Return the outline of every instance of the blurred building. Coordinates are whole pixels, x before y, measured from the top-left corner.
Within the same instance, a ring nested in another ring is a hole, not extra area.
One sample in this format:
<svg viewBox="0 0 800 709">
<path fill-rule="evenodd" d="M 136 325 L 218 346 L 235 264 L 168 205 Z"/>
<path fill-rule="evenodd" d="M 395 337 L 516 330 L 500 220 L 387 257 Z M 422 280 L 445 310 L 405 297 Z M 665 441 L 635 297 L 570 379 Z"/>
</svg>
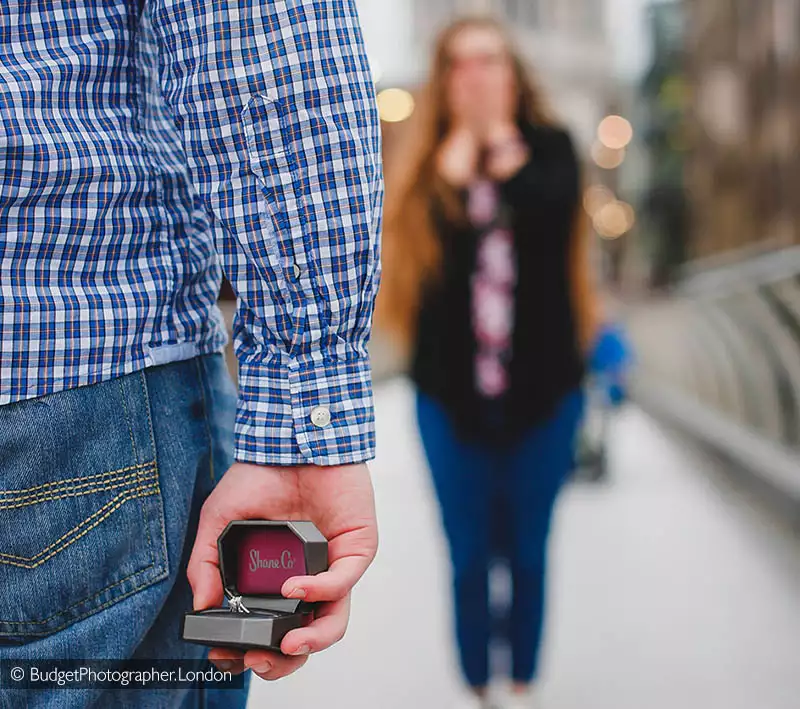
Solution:
<svg viewBox="0 0 800 709">
<path fill-rule="evenodd" d="M 382 0 L 380 4 L 363 2 L 360 10 L 367 43 L 377 76 L 379 88 L 400 88 L 412 91 L 424 82 L 430 58 L 431 44 L 438 31 L 451 20 L 464 14 L 491 13 L 507 21 L 530 66 L 545 89 L 556 113 L 573 131 L 587 148 L 603 115 L 613 85 L 611 59 L 604 21 L 605 0 Z M 389 142 L 393 132 L 390 126 L 386 132 Z"/>
<path fill-rule="evenodd" d="M 690 151 L 686 175 L 692 215 L 691 256 L 708 257 L 743 249 L 759 251 L 800 243 L 800 126 L 800 2 L 796 0 L 684 0 L 687 17 L 686 30 L 687 69 L 691 90 L 691 108 L 689 113 Z"/>
<path fill-rule="evenodd" d="M 686 146 L 686 122 L 687 94 L 684 7 L 680 0 L 661 1 L 649 4 L 647 16 L 652 49 L 652 60 L 640 83 L 637 122 L 641 128 L 639 132 L 647 152 L 649 168 L 639 200 L 644 226 L 640 231 L 642 249 L 649 264 L 650 284 L 662 288 L 675 280 L 686 258 L 687 216 L 684 181 Z"/>
<path fill-rule="evenodd" d="M 637 400 L 715 448 L 739 468 L 752 472 L 759 488 L 793 510 L 800 509 L 800 214 L 800 16 L 799 0 L 682 0 L 684 46 L 674 64 L 653 65 L 651 94 L 658 97 L 669 84 L 670 71 L 685 78 L 683 129 L 676 132 L 688 205 L 685 261 L 672 297 L 638 310 L 630 324 L 638 355 Z M 671 133 L 668 124 L 651 128 L 654 144 Z M 659 3 L 659 11 L 682 10 L 676 3 Z M 666 151 L 662 169 L 672 172 Z"/>
</svg>

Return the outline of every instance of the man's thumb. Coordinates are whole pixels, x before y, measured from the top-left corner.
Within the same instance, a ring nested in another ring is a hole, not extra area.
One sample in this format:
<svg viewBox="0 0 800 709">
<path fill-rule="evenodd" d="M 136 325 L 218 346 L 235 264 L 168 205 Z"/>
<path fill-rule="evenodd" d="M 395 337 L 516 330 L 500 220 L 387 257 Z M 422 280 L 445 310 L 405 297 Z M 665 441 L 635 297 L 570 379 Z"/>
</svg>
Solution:
<svg viewBox="0 0 800 709">
<path fill-rule="evenodd" d="M 187 575 L 193 594 L 193 610 L 201 610 L 222 605 L 224 594 L 219 571 L 219 564 L 217 544 L 217 538 L 221 530 L 215 530 L 210 525 L 203 523 L 202 516 L 192 553 L 187 566 Z"/>
</svg>

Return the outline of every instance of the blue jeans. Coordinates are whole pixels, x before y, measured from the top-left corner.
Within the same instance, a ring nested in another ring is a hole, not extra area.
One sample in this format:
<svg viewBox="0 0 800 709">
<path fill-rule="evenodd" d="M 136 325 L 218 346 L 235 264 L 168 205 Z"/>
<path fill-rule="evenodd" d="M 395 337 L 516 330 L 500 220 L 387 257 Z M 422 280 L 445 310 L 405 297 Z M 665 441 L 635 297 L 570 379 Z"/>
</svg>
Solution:
<svg viewBox="0 0 800 709">
<path fill-rule="evenodd" d="M 432 475 L 451 556 L 454 589 L 455 623 L 462 669 L 468 683 L 474 687 L 485 687 L 489 680 L 489 649 L 493 633 L 488 580 L 490 564 L 498 554 L 508 559 L 511 573 L 513 597 L 510 610 L 509 638 L 512 654 L 512 678 L 526 684 L 536 678 L 544 618 L 547 545 L 553 507 L 559 491 L 571 472 L 576 434 L 584 408 L 584 392 L 576 390 L 564 398 L 551 418 L 530 430 L 519 442 L 506 448 L 461 440 L 456 436 L 450 417 L 436 401 L 421 393 L 417 394 L 417 417 L 423 445 Z"/>
<path fill-rule="evenodd" d="M 187 659 L 204 657 L 208 649 L 180 639 L 181 618 L 193 603 L 186 573 L 202 503 L 232 461 L 236 392 L 221 353 L 156 367 L 97 384 L 0 407 L 0 659 Z M 0 705 L 61 709 L 85 707 L 244 708 L 251 674 L 247 671 L 244 690 L 181 689 L 4 691 Z"/>
</svg>

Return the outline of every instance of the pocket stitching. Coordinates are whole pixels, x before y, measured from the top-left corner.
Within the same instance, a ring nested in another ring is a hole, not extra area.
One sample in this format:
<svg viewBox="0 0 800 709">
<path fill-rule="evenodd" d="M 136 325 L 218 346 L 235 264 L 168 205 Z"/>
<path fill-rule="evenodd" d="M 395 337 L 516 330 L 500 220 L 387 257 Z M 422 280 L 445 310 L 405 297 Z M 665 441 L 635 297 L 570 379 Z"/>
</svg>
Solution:
<svg viewBox="0 0 800 709">
<path fill-rule="evenodd" d="M 0 498 L 0 510 L 13 509 L 55 500 L 90 494 L 97 492 L 113 490 L 123 487 L 131 481 L 140 479 L 138 471 L 118 478 L 116 480 L 91 482 L 66 486 L 61 490 L 48 491 L 29 495 L 22 495 L 15 498 L 4 499 Z M 101 474 L 101 476 L 112 476 L 127 470 L 140 469 L 143 473 L 155 467 L 155 460 L 151 462 Z M 17 491 L 13 491 L 6 491 L 6 495 Z M 81 478 L 73 478 L 77 481 Z"/>
<path fill-rule="evenodd" d="M 111 471 L 98 473 L 83 477 L 77 477 L 44 483 L 33 487 L 12 490 L 0 491 L 0 502 L 2 502 L 2 496 L 12 494 L 26 493 L 46 487 L 53 487 L 61 485 L 65 483 L 85 481 L 97 478 L 115 475 L 120 473 L 132 471 L 136 468 L 155 464 L 155 460 L 148 463 L 139 463 Z"/>
<path fill-rule="evenodd" d="M 140 485 L 132 490 L 121 493 L 111 500 L 98 510 L 67 532 L 61 537 L 32 557 L 25 557 L 7 554 L 0 552 L 0 564 L 6 564 L 30 569 L 35 568 L 51 558 L 56 554 L 79 539 L 107 518 L 124 504 L 129 501 L 156 494 L 160 492 L 160 486 L 158 479 L 154 477 L 155 483 L 150 485 Z M 31 561 L 52 548 L 74 533 L 83 526 L 96 515 L 105 511 L 103 515 L 71 540 L 59 546 L 42 559 L 32 564 L 17 563 L 12 561 L 7 561 L 4 559 L 18 559 L 26 561 Z M 130 496 L 129 492 L 138 493 Z M 114 504 L 110 510 L 105 509 Z M 151 559 L 151 567 L 155 561 Z"/>
<path fill-rule="evenodd" d="M 83 619 L 112 606 L 167 577 L 169 573 L 169 560 L 167 554 L 162 499 L 160 524 L 162 536 L 163 561 L 156 559 L 149 529 L 146 505 L 142 503 L 142 516 L 145 522 L 149 542 L 151 562 L 90 595 L 78 600 L 43 619 L 9 620 L 0 619 L 0 637 L 47 637 Z M 146 404 L 145 410 L 153 460 L 106 472 L 45 483 L 28 488 L 0 492 L 17 496 L 3 500 L 0 495 L 0 502 L 20 501 L 19 494 L 43 490 L 30 497 L 38 502 L 50 495 L 78 489 L 86 484 L 102 489 L 110 485 L 112 489 L 125 485 L 131 476 L 125 476 L 121 481 L 109 482 L 110 477 L 131 471 L 137 482 L 146 483 L 125 491 L 115 498 L 118 502 L 91 525 L 33 566 L 37 566 L 82 537 L 110 516 L 127 502 L 160 495 L 160 478 L 153 432 L 152 417 L 147 389 L 144 385 L 144 373 L 140 372 L 140 385 L 145 396 Z M 131 581 L 136 585 L 98 605 L 90 605 L 99 597 Z M 35 630 L 36 626 L 45 626 L 61 616 L 65 621 L 56 627 L 45 627 L 41 630 Z M 87 523 L 91 516 L 80 523 L 53 544 L 58 543 Z M 85 611 L 71 615 L 73 609 L 87 604 Z M 11 562 L 0 560 L 0 564 L 13 566 L 25 566 Z M 133 436 L 132 424 L 128 417 L 129 435 Z M 82 483 L 65 487 L 63 483 Z M 131 447 L 136 451 L 135 439 Z"/>
</svg>

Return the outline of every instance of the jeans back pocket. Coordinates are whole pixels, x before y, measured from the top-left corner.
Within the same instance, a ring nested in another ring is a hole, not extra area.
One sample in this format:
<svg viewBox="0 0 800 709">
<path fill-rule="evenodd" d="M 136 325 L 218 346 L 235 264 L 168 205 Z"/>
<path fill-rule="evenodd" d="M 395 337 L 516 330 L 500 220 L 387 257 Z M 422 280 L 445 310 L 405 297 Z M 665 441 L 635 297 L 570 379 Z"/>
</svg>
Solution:
<svg viewBox="0 0 800 709">
<path fill-rule="evenodd" d="M 111 380 L 0 407 L 0 586 L 4 597 L 0 609 L 0 643 L 23 643 L 57 632 L 80 619 L 97 612 L 168 576 L 168 569 L 163 504 L 144 372 L 139 372 Z"/>
</svg>

